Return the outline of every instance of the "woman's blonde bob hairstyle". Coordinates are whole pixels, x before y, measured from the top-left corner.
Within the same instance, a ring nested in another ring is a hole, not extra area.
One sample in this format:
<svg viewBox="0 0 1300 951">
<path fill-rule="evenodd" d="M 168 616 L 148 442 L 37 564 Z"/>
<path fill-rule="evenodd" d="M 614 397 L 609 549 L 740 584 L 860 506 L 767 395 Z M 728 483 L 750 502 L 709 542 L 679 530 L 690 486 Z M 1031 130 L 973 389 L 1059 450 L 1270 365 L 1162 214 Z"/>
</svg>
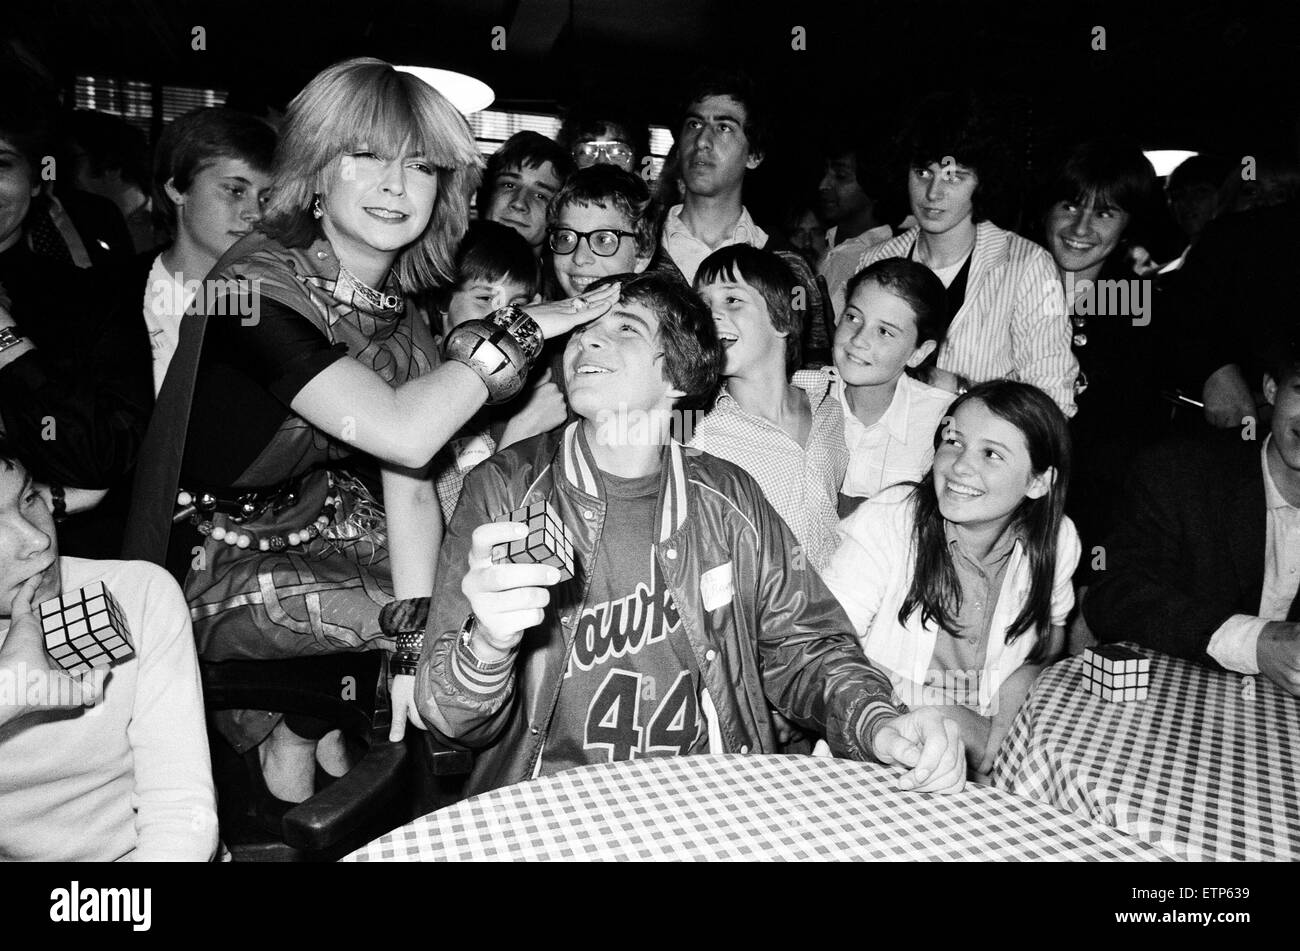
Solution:
<svg viewBox="0 0 1300 951">
<path fill-rule="evenodd" d="M 421 237 L 401 252 L 394 267 L 407 295 L 453 281 L 455 249 L 468 228 L 470 200 L 480 182 L 482 161 L 466 120 L 448 100 L 423 81 L 376 58 L 364 57 L 342 61 L 317 74 L 290 103 L 273 164 L 274 185 L 261 228 L 289 247 L 302 247 L 323 234 L 311 211 L 322 173 L 335 161 L 363 146 L 382 157 L 393 158 L 403 151 L 422 154 L 436 167 L 437 193 L 430 219 Z"/>
</svg>

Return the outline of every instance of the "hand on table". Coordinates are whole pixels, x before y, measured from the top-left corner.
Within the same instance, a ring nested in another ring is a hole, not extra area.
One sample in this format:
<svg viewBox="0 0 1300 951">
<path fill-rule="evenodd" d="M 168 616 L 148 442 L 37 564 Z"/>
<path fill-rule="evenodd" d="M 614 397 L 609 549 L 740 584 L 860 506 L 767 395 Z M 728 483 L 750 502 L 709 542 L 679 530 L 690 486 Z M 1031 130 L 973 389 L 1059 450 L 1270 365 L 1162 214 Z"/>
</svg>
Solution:
<svg viewBox="0 0 1300 951">
<path fill-rule="evenodd" d="M 1300 623 L 1281 621 L 1271 621 L 1264 625 L 1256 643 L 1256 658 L 1260 673 L 1292 695 L 1300 696 Z"/>
<path fill-rule="evenodd" d="M 94 704 L 101 697 L 105 676 L 103 670 L 94 670 L 78 676 L 71 675 L 54 665 L 45 650 L 40 625 L 33 612 L 32 600 L 43 576 L 37 574 L 23 584 L 13 599 L 9 631 L 0 649 L 0 670 L 20 679 L 14 703 L 0 706 L 0 724 L 38 710 L 81 707 Z M 34 671 L 41 676 L 30 677 Z"/>
<path fill-rule="evenodd" d="M 549 586 L 560 581 L 559 569 L 543 564 L 495 564 L 490 560 L 493 545 L 523 539 L 528 535 L 527 525 L 515 522 L 492 522 L 475 528 L 468 558 L 468 571 L 462 582 L 462 589 L 477 620 L 472 645 L 475 656 L 486 663 L 502 660 L 516 649 L 525 631 L 543 622 L 544 609 L 550 600 Z"/>
<path fill-rule="evenodd" d="M 538 325 L 545 339 L 551 339 L 561 335 L 576 327 L 597 319 L 610 310 L 617 301 L 621 290 L 621 284 L 614 283 L 569 299 L 527 306 L 523 308 Z"/>
<path fill-rule="evenodd" d="M 899 781 L 899 788 L 906 791 L 933 792 L 958 792 L 964 787 L 967 767 L 965 749 L 959 725 L 936 707 L 920 707 L 887 722 L 876 732 L 872 752 L 882 763 L 903 765 L 912 768 Z"/>
</svg>

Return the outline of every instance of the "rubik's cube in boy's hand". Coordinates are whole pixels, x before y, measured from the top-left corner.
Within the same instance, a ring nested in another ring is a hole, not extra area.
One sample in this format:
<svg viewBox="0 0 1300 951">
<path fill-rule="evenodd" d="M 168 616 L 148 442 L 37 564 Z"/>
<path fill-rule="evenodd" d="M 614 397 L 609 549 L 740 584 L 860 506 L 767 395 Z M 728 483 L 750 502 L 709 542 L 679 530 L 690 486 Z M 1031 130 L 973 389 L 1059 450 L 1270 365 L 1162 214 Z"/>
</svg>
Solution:
<svg viewBox="0 0 1300 951">
<path fill-rule="evenodd" d="M 555 509 L 547 501 L 538 501 L 497 517 L 493 520 L 499 522 L 509 521 L 525 523 L 529 531 L 525 538 L 495 545 L 492 551 L 492 559 L 494 563 L 508 562 L 518 564 L 548 564 L 560 570 L 562 582 L 571 579 L 574 573 L 574 547 L 572 537 L 568 529 L 559 519 Z"/>
<path fill-rule="evenodd" d="M 1108 644 L 1087 648 L 1084 653 L 1084 669 L 1085 685 L 1088 692 L 1105 700 L 1126 701 L 1147 699 L 1150 677 L 1150 659 L 1128 648 L 1117 645 Z"/>
<path fill-rule="evenodd" d="M 95 582 L 76 591 L 65 593 L 41 603 L 38 608 L 47 653 L 63 670 L 80 675 L 93 669 L 104 668 L 133 656 L 133 646 L 121 606 L 101 582 Z"/>
</svg>

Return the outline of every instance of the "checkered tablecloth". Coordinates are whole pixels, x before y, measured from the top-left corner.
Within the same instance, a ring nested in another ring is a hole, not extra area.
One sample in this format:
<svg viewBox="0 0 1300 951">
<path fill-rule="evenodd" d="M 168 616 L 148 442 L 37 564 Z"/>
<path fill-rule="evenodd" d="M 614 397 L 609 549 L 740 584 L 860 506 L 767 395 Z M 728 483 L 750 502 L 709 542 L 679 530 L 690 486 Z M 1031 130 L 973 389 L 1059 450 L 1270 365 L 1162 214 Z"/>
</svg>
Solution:
<svg viewBox="0 0 1300 951">
<path fill-rule="evenodd" d="M 998 787 L 1110 825 L 1179 858 L 1191 860 L 1300 860 L 1300 702 L 1261 677 L 1253 678 L 1253 697 L 1242 695 L 1246 678 L 1136 647 L 1152 659 L 1149 697 L 1143 701 L 1108 702 L 1085 693 L 1081 656 L 1061 662 L 1043 673 L 1020 711 L 994 765 L 993 780 Z"/>
<path fill-rule="evenodd" d="M 1109 828 L 989 787 L 970 787 L 956 795 L 905 793 L 892 788 L 904 770 L 863 763 L 802 756 L 726 756 L 655 758 L 580 768 L 486 793 L 428 815 L 382 837 L 347 858 L 356 861 L 413 860 L 1122 860 L 1165 858 L 1159 852 Z"/>
</svg>

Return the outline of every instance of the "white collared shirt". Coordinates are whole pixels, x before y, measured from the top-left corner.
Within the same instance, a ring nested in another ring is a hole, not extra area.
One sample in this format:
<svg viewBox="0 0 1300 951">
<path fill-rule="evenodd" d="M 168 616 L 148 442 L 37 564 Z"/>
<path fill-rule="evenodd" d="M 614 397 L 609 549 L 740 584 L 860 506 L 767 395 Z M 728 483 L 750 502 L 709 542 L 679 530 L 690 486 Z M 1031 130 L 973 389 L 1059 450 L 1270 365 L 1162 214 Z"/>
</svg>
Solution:
<svg viewBox="0 0 1300 951">
<path fill-rule="evenodd" d="M 759 248 L 765 247 L 769 236 L 755 224 L 747 209 L 742 206 L 741 214 L 730 234 L 715 246 L 710 246 L 695 236 L 681 220 L 683 204 L 672 206 L 666 217 L 662 232 L 661 243 L 688 283 L 693 283 L 698 267 L 708 255 L 721 248 L 735 244 L 746 244 Z"/>
<path fill-rule="evenodd" d="M 835 245 L 838 226 L 829 229 L 826 236 L 830 248 L 817 272 L 826 279 L 837 321 L 842 314 L 846 305 L 846 285 L 859 269 L 859 263 L 868 250 L 890 239 L 894 235 L 890 225 L 881 225 Z"/>
<path fill-rule="evenodd" d="M 913 379 L 905 374 L 900 377 L 891 403 L 879 420 L 868 427 L 856 418 L 848 401 L 847 386 L 836 374 L 836 391 L 843 411 L 845 440 L 849 451 L 849 461 L 841 492 L 850 497 L 872 497 L 891 484 L 919 480 L 933 463 L 933 435 L 956 396 L 952 393 Z"/>
<path fill-rule="evenodd" d="M 143 315 L 150 338 L 155 396 L 159 391 L 179 341 L 180 324 L 195 296 L 195 290 L 178 280 L 178 275 L 167 272 L 160 253 L 154 260 L 149 273 L 143 300 Z"/>
<path fill-rule="evenodd" d="M 1229 671 L 1252 675 L 1260 673 L 1256 654 L 1258 637 L 1267 622 L 1285 619 L 1300 587 L 1300 509 L 1288 503 L 1275 485 L 1268 464 L 1269 435 L 1261 449 L 1261 465 L 1264 482 L 1266 514 L 1265 570 L 1258 616 L 1236 614 L 1224 622 L 1211 637 L 1207 653 Z"/>
</svg>

